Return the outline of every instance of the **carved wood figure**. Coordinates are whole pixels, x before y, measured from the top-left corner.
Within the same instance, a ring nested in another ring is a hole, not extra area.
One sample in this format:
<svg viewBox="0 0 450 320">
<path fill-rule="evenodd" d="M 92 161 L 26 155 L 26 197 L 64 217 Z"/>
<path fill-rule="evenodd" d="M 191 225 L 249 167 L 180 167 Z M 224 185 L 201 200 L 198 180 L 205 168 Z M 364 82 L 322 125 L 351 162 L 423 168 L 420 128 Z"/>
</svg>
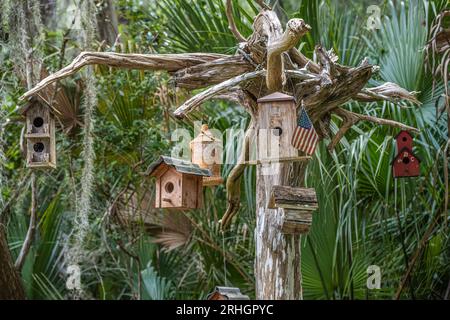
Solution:
<svg viewBox="0 0 450 320">
<path fill-rule="evenodd" d="M 226 185 L 228 206 L 221 220 L 223 229 L 229 226 L 239 210 L 241 197 L 240 191 L 241 179 L 248 159 L 249 145 L 260 128 L 267 128 L 267 123 L 260 116 L 257 100 L 273 92 L 282 91 L 294 96 L 297 101 L 301 101 L 320 139 L 330 138 L 328 149 L 332 151 L 352 126 L 364 120 L 379 125 L 387 125 L 405 130 L 418 132 L 416 128 L 388 119 L 379 118 L 364 113 L 358 114 L 346 108 L 345 104 L 353 99 L 360 102 L 389 101 L 398 103 L 403 100 L 419 104 L 413 92 L 409 92 L 394 83 L 387 83 L 374 87 L 367 87 L 369 80 L 380 69 L 364 59 L 359 65 L 350 67 L 339 64 L 337 55 L 332 51 L 316 45 L 315 52 L 316 62 L 306 57 L 296 48 L 300 38 L 312 28 L 301 19 L 290 19 L 283 30 L 276 12 L 259 0 L 261 9 L 253 23 L 253 33 L 246 38 L 238 31 L 233 20 L 232 0 L 226 0 L 226 11 L 231 31 L 239 43 L 236 54 L 230 55 L 211 53 L 151 54 L 127 54 L 111 52 L 82 52 L 72 63 L 44 79 L 21 97 L 25 99 L 34 96 L 53 83 L 74 74 L 85 66 L 95 64 L 123 68 L 167 71 L 177 87 L 190 90 L 205 89 L 184 102 L 174 113 L 175 117 L 182 119 L 209 99 L 218 97 L 240 103 L 250 115 L 251 119 L 244 138 L 242 152 L 237 163 L 228 176 Z M 285 162 L 279 164 L 280 169 L 275 175 L 265 176 L 261 165 L 257 163 L 256 208 L 256 230 L 255 235 L 256 247 L 255 278 L 257 299 L 302 299 L 300 264 L 301 255 L 298 235 L 280 235 L 283 210 L 267 208 L 271 190 L 274 185 L 300 186 L 303 182 L 307 166 Z M 330 125 L 332 116 L 341 119 L 339 131 L 333 135 Z"/>
<path fill-rule="evenodd" d="M 24 137 L 26 144 L 26 166 L 32 168 L 56 168 L 56 153 L 55 130 L 55 119 L 53 113 L 49 107 L 37 99 L 31 99 L 20 111 L 25 118 L 26 122 L 25 133 Z"/>
<path fill-rule="evenodd" d="M 192 163 L 178 159 L 162 156 L 148 168 L 146 174 L 152 177 L 156 177 L 156 187 L 155 208 L 167 208 L 183 210 L 194 209 L 202 208 L 203 187 L 202 178 L 206 176 L 210 176 L 210 171 L 207 169 L 203 169 Z"/>
<path fill-rule="evenodd" d="M 247 295 L 243 295 L 240 290 L 239 288 L 229 287 L 221 287 L 219 286 L 215 288 L 213 292 L 208 295 L 207 300 L 250 300 L 250 299 Z"/>
<path fill-rule="evenodd" d="M 315 190 L 312 188 L 296 188 L 285 186 L 273 186 L 270 199 L 268 206 L 271 209 L 282 208 L 284 212 L 284 216 L 282 218 L 282 232 L 286 234 L 304 234 L 308 233 L 312 223 L 312 213 L 318 209 L 318 204 Z"/>
<path fill-rule="evenodd" d="M 215 186 L 223 183 L 223 179 L 221 176 L 222 150 L 222 142 L 215 137 L 209 128 L 207 124 L 202 125 L 200 134 L 191 141 L 190 146 L 192 163 L 197 164 L 200 168 L 209 169 L 211 172 L 211 177 L 203 177 L 203 186 Z"/>
</svg>

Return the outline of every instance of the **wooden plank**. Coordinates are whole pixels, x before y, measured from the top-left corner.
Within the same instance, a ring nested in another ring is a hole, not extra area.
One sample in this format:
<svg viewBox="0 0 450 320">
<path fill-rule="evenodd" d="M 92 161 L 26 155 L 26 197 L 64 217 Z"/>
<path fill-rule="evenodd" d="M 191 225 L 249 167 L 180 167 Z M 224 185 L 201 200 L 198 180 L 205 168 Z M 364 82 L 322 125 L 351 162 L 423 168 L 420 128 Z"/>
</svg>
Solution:
<svg viewBox="0 0 450 320">
<path fill-rule="evenodd" d="M 315 211 L 318 207 L 317 199 L 315 190 L 312 188 L 297 188 L 286 186 L 273 186 L 272 189 L 271 196 L 268 207 L 272 209 L 275 208 L 284 208 Z"/>
<path fill-rule="evenodd" d="M 243 162 L 243 164 L 248 165 L 270 164 L 275 163 L 296 162 L 308 161 L 312 159 L 312 157 L 310 156 L 294 156 L 290 157 L 284 157 L 276 159 L 271 159 L 251 160 Z"/>
</svg>

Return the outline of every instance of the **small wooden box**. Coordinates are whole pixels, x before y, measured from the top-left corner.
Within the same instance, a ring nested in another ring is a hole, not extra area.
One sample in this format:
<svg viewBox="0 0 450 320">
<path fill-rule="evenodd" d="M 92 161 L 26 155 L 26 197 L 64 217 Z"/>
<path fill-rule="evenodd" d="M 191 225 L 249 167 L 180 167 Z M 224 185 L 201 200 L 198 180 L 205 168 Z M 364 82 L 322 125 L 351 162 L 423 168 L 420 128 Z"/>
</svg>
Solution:
<svg viewBox="0 0 450 320">
<path fill-rule="evenodd" d="M 202 208 L 203 184 L 203 177 L 212 175 L 208 169 L 203 169 L 196 165 L 186 161 L 169 157 L 162 156 L 149 167 L 146 173 L 147 175 L 156 177 L 156 187 L 155 208 L 169 208 L 183 210 Z"/>
<path fill-rule="evenodd" d="M 308 233 L 312 223 L 312 215 L 318 208 L 316 193 L 313 188 L 296 188 L 285 186 L 273 186 L 271 193 L 271 197 L 268 206 L 269 209 L 284 208 L 284 213 L 282 225 L 282 232 L 285 234 L 303 234 Z"/>
<path fill-rule="evenodd" d="M 411 150 L 406 147 L 404 147 L 397 155 L 394 159 L 392 163 L 393 173 L 394 178 L 405 177 L 416 177 L 420 175 L 420 161 L 414 154 Z"/>
</svg>

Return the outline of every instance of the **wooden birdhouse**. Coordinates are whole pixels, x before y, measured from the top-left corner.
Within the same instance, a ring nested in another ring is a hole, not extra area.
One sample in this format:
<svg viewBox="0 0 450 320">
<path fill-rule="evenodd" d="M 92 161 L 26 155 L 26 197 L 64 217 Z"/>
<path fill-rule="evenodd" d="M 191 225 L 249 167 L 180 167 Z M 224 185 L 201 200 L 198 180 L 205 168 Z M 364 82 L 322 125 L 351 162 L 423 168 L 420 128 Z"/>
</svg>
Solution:
<svg viewBox="0 0 450 320">
<path fill-rule="evenodd" d="M 258 133 L 258 156 L 259 160 L 266 158 L 283 158 L 294 157 L 298 155 L 298 151 L 291 144 L 291 139 L 296 127 L 297 112 L 294 97 L 281 93 L 277 92 L 258 99 L 258 117 L 260 125 L 260 129 Z M 273 147 L 273 141 L 278 141 L 278 147 L 274 150 L 268 150 L 269 145 Z"/>
<path fill-rule="evenodd" d="M 403 130 L 399 132 L 394 138 L 396 140 L 397 152 L 397 153 L 401 150 L 405 148 L 412 150 L 413 148 L 413 139 L 411 135 L 408 131 Z"/>
<path fill-rule="evenodd" d="M 213 292 L 208 295 L 207 300 L 251 300 L 248 296 L 241 293 L 239 288 L 229 287 L 221 287 L 219 286 L 215 288 Z"/>
<path fill-rule="evenodd" d="M 284 208 L 284 213 L 282 225 L 282 232 L 285 234 L 303 234 L 308 233 L 312 222 L 312 213 L 318 209 L 318 204 L 315 190 L 312 188 L 296 188 L 285 186 L 273 186 L 270 200 L 268 206 L 269 209 Z"/>
<path fill-rule="evenodd" d="M 211 186 L 218 185 L 223 183 L 223 179 L 221 176 L 222 150 L 222 142 L 214 136 L 206 124 L 202 125 L 200 134 L 192 140 L 190 144 L 191 154 L 191 162 L 204 169 L 209 169 L 211 172 L 211 177 L 203 177 L 203 186 Z"/>
<path fill-rule="evenodd" d="M 26 159 L 27 167 L 36 168 L 56 168 L 56 153 L 55 130 L 55 120 L 54 115 L 49 106 L 36 99 L 33 99 L 26 104 L 20 111 L 25 118 L 26 122 L 25 134 L 24 137 L 26 141 Z"/>
<path fill-rule="evenodd" d="M 184 210 L 201 208 L 202 204 L 203 186 L 203 177 L 212 175 L 209 170 L 200 168 L 198 165 L 179 159 L 162 156 L 149 167 L 146 173 L 147 175 L 156 177 L 156 191 L 155 208 L 170 208 Z"/>
<path fill-rule="evenodd" d="M 394 159 L 392 163 L 393 173 L 394 178 L 405 177 L 415 177 L 420 175 L 420 161 L 413 153 L 410 148 L 404 147 L 397 155 Z"/>
</svg>

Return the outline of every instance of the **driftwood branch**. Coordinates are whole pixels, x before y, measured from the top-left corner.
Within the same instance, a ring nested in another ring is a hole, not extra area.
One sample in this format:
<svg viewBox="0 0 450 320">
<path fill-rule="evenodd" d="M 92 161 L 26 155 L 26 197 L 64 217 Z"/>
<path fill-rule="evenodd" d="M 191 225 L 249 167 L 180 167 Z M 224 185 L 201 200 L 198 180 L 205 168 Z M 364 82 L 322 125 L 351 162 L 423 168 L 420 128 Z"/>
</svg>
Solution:
<svg viewBox="0 0 450 320">
<path fill-rule="evenodd" d="M 333 150 L 351 127 L 361 121 L 367 121 L 381 125 L 386 125 L 398 128 L 412 132 L 419 133 L 418 129 L 393 120 L 385 119 L 372 116 L 355 113 L 341 108 L 339 108 L 333 112 L 343 118 L 343 123 L 334 137 L 328 146 L 329 151 Z"/>
<path fill-rule="evenodd" d="M 236 26 L 233 15 L 233 11 L 232 0 L 227 0 L 226 3 L 226 14 L 229 26 L 230 31 L 232 32 L 236 39 L 240 42 L 245 42 L 246 40 L 244 36 L 239 32 Z"/>
<path fill-rule="evenodd" d="M 27 256 L 31 247 L 34 237 L 36 228 L 37 220 L 37 212 L 36 201 L 37 193 L 36 182 L 36 178 L 35 173 L 31 173 L 31 208 L 30 221 L 26 236 L 19 254 L 16 260 L 15 264 L 15 268 L 19 271 L 21 271 L 25 262 Z"/>
<path fill-rule="evenodd" d="M 73 75 L 85 66 L 92 65 L 102 65 L 121 68 L 149 70 L 164 70 L 170 72 L 174 72 L 181 69 L 208 62 L 214 60 L 227 57 L 226 55 L 218 54 L 201 53 L 175 54 L 126 54 L 107 52 L 81 52 L 69 65 L 47 77 L 41 81 L 33 88 L 25 93 L 20 99 L 24 100 L 34 95 L 51 84 L 63 78 Z"/>
<path fill-rule="evenodd" d="M 213 97 L 221 92 L 226 90 L 232 88 L 241 83 L 258 77 L 265 74 L 265 70 L 258 71 L 247 73 L 233 78 L 223 82 L 208 89 L 196 95 L 188 100 L 182 105 L 174 111 L 174 116 L 178 118 L 183 118 L 188 113 L 197 107 L 202 103 L 207 100 Z"/>
<path fill-rule="evenodd" d="M 418 105 L 422 103 L 416 98 L 416 92 L 410 92 L 394 83 L 388 82 L 376 87 L 362 89 L 360 92 L 355 95 L 354 99 L 358 101 L 364 102 L 385 101 L 390 101 L 396 103 L 400 101 L 408 101 L 412 103 Z"/>
<path fill-rule="evenodd" d="M 227 195 L 227 203 L 228 201 L 227 209 L 222 218 L 221 223 L 222 229 L 226 229 L 230 225 L 233 218 L 239 210 L 240 204 L 240 185 L 242 175 L 246 167 L 245 161 L 249 158 L 251 134 L 254 134 L 254 126 L 252 120 L 245 134 L 241 152 L 240 156 L 236 165 L 231 171 L 227 179 L 226 185 Z"/>
<path fill-rule="evenodd" d="M 284 61 L 281 53 L 288 51 L 296 45 L 301 37 L 312 28 L 301 19 L 292 19 L 286 24 L 286 29 L 282 36 L 274 39 L 269 38 L 269 42 L 267 46 L 267 65 L 266 86 L 271 91 L 276 91 L 280 90 L 285 82 L 284 69 Z"/>
</svg>

